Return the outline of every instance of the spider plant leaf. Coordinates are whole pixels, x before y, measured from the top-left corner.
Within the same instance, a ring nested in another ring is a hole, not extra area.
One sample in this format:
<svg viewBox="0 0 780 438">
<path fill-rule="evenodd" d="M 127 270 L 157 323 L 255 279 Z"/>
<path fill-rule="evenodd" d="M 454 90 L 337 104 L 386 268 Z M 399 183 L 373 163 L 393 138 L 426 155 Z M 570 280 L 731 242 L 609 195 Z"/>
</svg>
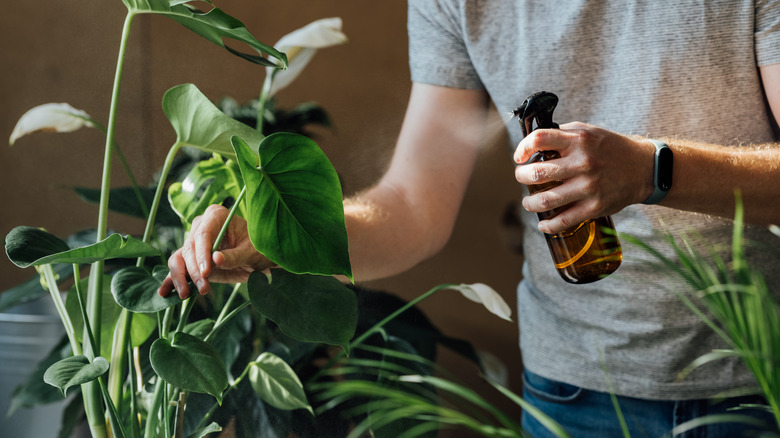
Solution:
<svg viewBox="0 0 780 438">
<path fill-rule="evenodd" d="M 352 279 L 352 273 L 349 256 L 341 187 L 337 173 L 321 149 L 310 139 L 301 135 L 286 133 L 276 133 L 265 138 L 259 146 L 259 159 L 242 139 L 234 136 L 233 145 L 247 190 L 246 199 L 249 237 L 256 249 L 278 265 L 291 272 L 301 274 L 344 275 Z"/>
<path fill-rule="evenodd" d="M 64 241 L 41 229 L 32 227 L 22 226 L 13 229 L 6 237 L 6 253 L 13 263 L 22 268 L 57 263 L 82 264 L 89 264 L 101 260 L 121 258 L 133 258 L 159 255 L 159 251 L 152 246 L 129 236 L 122 236 L 118 234 L 113 234 L 101 241 L 94 244 L 72 249 Z"/>
<path fill-rule="evenodd" d="M 227 50 L 233 54 L 256 64 L 271 67 L 279 66 L 283 68 L 287 67 L 287 59 L 285 55 L 272 47 L 260 42 L 248 31 L 243 23 L 218 8 L 213 8 L 207 12 L 201 12 L 187 6 L 184 1 L 158 0 L 122 0 L 131 14 L 153 14 L 167 16 L 207 40 Z M 231 48 L 224 40 L 233 40 L 247 45 L 257 53 L 247 53 Z M 270 60 L 261 55 L 267 55 L 277 59 L 278 63 Z"/>
</svg>

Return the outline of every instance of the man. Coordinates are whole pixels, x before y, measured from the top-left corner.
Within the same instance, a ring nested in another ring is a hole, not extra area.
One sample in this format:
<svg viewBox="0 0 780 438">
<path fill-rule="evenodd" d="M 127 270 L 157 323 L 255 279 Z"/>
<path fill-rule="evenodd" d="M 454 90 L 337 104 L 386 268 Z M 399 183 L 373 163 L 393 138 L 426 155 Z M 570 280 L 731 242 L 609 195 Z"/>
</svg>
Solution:
<svg viewBox="0 0 780 438">
<path fill-rule="evenodd" d="M 533 92 L 547 89 L 560 97 L 555 121 L 582 121 L 562 124 L 559 130 L 538 130 L 521 140 L 517 122 L 507 124 L 518 164 L 538 150 L 558 150 L 561 159 L 516 168 L 516 180 L 525 185 L 561 180 L 561 186 L 523 199 L 526 216 L 524 279 L 517 291 L 526 398 L 563 424 L 573 436 L 611 436 L 620 429 L 607 392 L 617 393 L 634 436 L 660 436 L 684 420 L 725 409 L 708 401 L 724 391 L 751 385 L 753 379 L 737 359 L 719 361 L 679 382 L 676 374 L 692 360 L 720 346 L 717 337 L 681 304 L 675 292 L 684 287 L 671 276 L 656 273 L 639 250 L 625 245 L 622 268 L 607 278 L 588 285 L 568 285 L 556 275 L 541 232 L 556 233 L 591 218 L 612 214 L 619 231 L 632 234 L 656 247 L 663 246 L 663 233 L 697 232 L 712 246 L 730 241 L 735 189 L 741 190 L 748 224 L 747 239 L 772 240 L 766 225 L 780 222 L 780 148 L 774 143 L 780 107 L 780 1 L 580 1 L 576 2 L 457 0 L 413 0 L 409 2 L 410 61 L 413 85 L 407 112 L 390 167 L 377 184 L 344 204 L 355 281 L 397 274 L 438 252 L 448 240 L 478 154 L 489 99 L 503 112 L 509 112 Z M 240 281 L 271 264 L 253 249 L 246 236 L 245 223 L 234 219 L 224 250 L 211 255 L 209 250 L 225 217 L 225 210 L 214 206 L 193 227 L 191 238 L 170 259 L 171 274 L 159 291 L 189 296 L 188 275 L 203 294 L 209 292 L 209 281 Z M 672 190 L 659 194 L 654 184 L 656 146 L 652 139 L 666 143 L 674 155 Z M 780 291 L 777 260 L 758 253 L 749 261 L 764 272 L 772 291 Z M 555 218 L 537 223 L 534 213 L 564 207 Z M 538 437 L 546 432 L 530 418 L 524 418 L 524 427 Z"/>
</svg>

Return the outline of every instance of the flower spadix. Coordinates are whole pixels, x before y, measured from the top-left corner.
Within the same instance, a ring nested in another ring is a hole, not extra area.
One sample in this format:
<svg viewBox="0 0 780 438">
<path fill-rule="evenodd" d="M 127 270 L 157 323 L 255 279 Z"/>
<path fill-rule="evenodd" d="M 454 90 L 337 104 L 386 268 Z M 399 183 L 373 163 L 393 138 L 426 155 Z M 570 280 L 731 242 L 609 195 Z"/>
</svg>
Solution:
<svg viewBox="0 0 780 438">
<path fill-rule="evenodd" d="M 25 135 L 40 131 L 55 132 L 72 132 L 86 126 L 94 126 L 89 115 L 85 111 L 77 109 L 66 103 L 47 103 L 35 107 L 29 110 L 20 118 L 11 134 L 9 141 L 10 146 L 14 144 L 16 140 Z"/>
<path fill-rule="evenodd" d="M 511 322 L 511 309 L 504 299 L 491 287 L 482 283 L 475 283 L 473 284 L 461 284 L 450 288 L 457 290 L 465 297 L 473 302 L 480 303 L 489 311 L 499 317 Z"/>
<path fill-rule="evenodd" d="M 318 49 L 346 43 L 349 39 L 341 32 L 342 20 L 338 17 L 317 20 L 282 37 L 274 46 L 278 50 L 286 53 L 289 67 L 285 70 L 279 70 L 272 67 L 266 67 L 266 74 L 274 78 L 269 97 L 273 95 L 291 83 L 302 71 L 310 61 Z"/>
</svg>

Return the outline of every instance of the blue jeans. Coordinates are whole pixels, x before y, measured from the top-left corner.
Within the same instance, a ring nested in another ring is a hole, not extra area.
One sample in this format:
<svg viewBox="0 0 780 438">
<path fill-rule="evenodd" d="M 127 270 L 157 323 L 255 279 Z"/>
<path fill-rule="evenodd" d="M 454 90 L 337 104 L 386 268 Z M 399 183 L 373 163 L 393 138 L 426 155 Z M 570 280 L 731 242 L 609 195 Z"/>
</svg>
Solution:
<svg viewBox="0 0 780 438">
<path fill-rule="evenodd" d="M 547 379 L 525 370 L 523 378 L 523 395 L 525 399 L 556 421 L 574 438 L 598 438 L 623 437 L 623 432 L 610 395 Z M 763 398 L 757 396 L 739 397 L 716 403 L 710 400 L 665 401 L 647 400 L 618 396 L 618 402 L 632 438 L 650 438 L 671 437 L 671 429 L 690 420 L 707 415 L 727 413 L 727 409 L 743 404 L 765 404 Z M 754 428 L 742 423 L 720 423 L 697 428 L 675 437 L 683 438 L 706 437 L 728 438 L 746 436 L 756 436 Z M 523 412 L 522 426 L 525 431 L 535 438 L 555 437 L 528 413 Z M 751 409 L 736 412 L 743 415 L 749 415 L 762 420 L 770 427 L 775 424 L 773 418 L 768 412 Z"/>
</svg>

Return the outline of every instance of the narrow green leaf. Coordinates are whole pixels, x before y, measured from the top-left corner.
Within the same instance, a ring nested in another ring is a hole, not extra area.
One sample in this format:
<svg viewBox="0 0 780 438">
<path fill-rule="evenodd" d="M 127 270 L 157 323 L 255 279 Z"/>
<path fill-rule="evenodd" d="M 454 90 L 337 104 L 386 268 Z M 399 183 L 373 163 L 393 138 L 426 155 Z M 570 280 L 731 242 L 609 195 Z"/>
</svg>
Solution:
<svg viewBox="0 0 780 438">
<path fill-rule="evenodd" d="M 321 149 L 309 138 L 295 134 L 277 133 L 264 138 L 259 147 L 259 159 L 241 138 L 233 138 L 233 144 L 247 189 L 246 197 L 250 239 L 257 250 L 288 271 L 301 274 L 306 273 L 326 275 L 341 274 L 352 277 L 344 215 L 341 187 L 337 173 Z"/>
<path fill-rule="evenodd" d="M 183 1 L 157 0 L 122 0 L 131 13 L 150 13 L 167 16 L 209 41 L 248 61 L 265 66 L 277 66 L 286 67 L 287 63 L 286 55 L 271 47 L 256 40 L 241 22 L 218 8 L 214 8 L 206 13 L 196 12 L 185 6 Z M 231 39 L 247 44 L 259 54 L 251 54 L 240 52 L 227 46 L 223 40 Z M 278 64 L 258 55 L 265 53 L 279 60 Z"/>
<path fill-rule="evenodd" d="M 128 310 L 138 313 L 154 313 L 168 308 L 182 302 L 177 293 L 172 293 L 164 298 L 157 294 L 157 290 L 162 282 L 143 268 L 133 266 L 124 268 L 115 274 L 111 282 L 111 292 L 116 303 Z"/>
<path fill-rule="evenodd" d="M 209 344 L 195 337 L 182 332 L 176 332 L 172 341 L 164 338 L 157 339 L 152 345 L 150 352 L 150 362 L 155 372 L 165 381 L 173 386 L 187 391 L 210 394 L 221 404 L 222 400 L 222 393 L 228 384 L 226 368 L 217 351 Z"/>
<path fill-rule="evenodd" d="M 307 409 L 313 416 L 313 411 L 307 400 L 302 383 L 291 367 L 278 356 L 265 352 L 260 355 L 251 365 L 249 372 L 249 376 L 252 387 L 259 396 L 270 405 L 283 410 Z"/>
<path fill-rule="evenodd" d="M 44 375 L 45 382 L 60 389 L 64 398 L 67 394 L 68 389 L 94 380 L 101 376 L 108 370 L 109 366 L 108 362 L 105 358 L 97 356 L 91 363 L 86 356 L 80 355 L 76 356 L 72 356 L 57 362 L 48 368 Z"/>
<path fill-rule="evenodd" d="M 300 341 L 309 342 L 319 342 L 341 346 L 348 350 L 349 340 L 353 337 L 357 324 L 357 304 L 354 292 L 333 277 L 302 275 L 295 275 L 280 269 L 273 269 L 270 284 L 267 275 L 256 272 L 251 275 L 248 282 L 249 296 L 256 310 L 275 322 L 284 333 Z"/>
<path fill-rule="evenodd" d="M 112 234 L 100 242 L 79 248 L 70 249 L 65 242 L 50 234 L 38 228 L 21 226 L 13 229 L 6 238 L 6 253 L 13 263 L 22 268 L 56 263 L 83 264 L 90 264 L 97 261 L 119 258 L 133 258 L 159 255 L 159 251 L 152 246 L 129 236 L 122 236 L 118 234 Z"/>
</svg>

